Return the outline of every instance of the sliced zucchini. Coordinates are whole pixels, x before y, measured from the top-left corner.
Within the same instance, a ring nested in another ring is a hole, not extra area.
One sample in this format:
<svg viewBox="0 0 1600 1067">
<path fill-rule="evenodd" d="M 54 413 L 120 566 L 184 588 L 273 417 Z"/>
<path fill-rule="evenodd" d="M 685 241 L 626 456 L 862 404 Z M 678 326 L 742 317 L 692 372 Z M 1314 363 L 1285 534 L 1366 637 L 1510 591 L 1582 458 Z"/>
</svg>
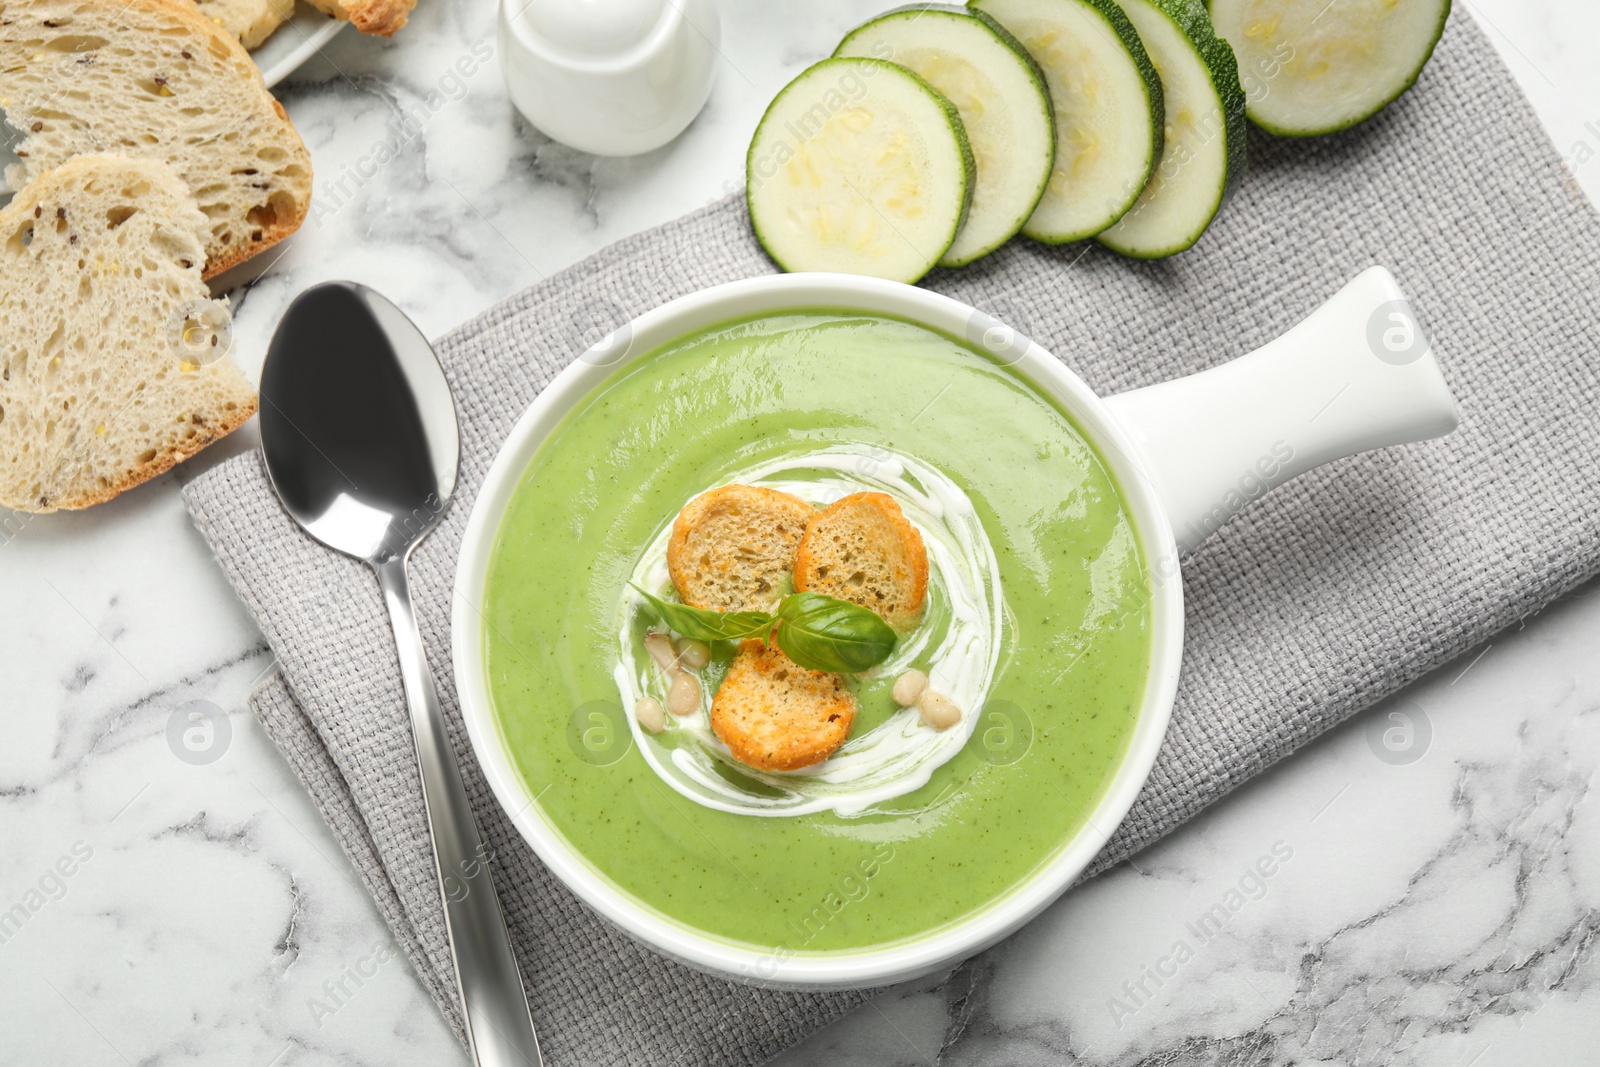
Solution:
<svg viewBox="0 0 1600 1067">
<path fill-rule="evenodd" d="M 1042 73 L 1018 41 L 988 15 L 957 6 L 929 4 L 889 12 L 858 27 L 841 42 L 834 55 L 881 58 L 905 66 L 926 80 L 956 106 L 970 143 L 977 171 L 970 210 L 952 246 L 938 262 L 943 267 L 962 267 L 1001 246 L 1023 227 L 1044 193 L 1054 163 L 1055 131 L 1048 90 Z"/>
<path fill-rule="evenodd" d="M 1216 32 L 1231 44 L 1238 57 L 1241 78 L 1249 96 L 1248 117 L 1264 130 L 1286 136 L 1315 136 L 1348 129 L 1380 111 L 1414 84 L 1441 36 L 1451 8 L 1450 0 L 1315 0 L 1209 0 Z"/>
<path fill-rule="evenodd" d="M 829 58 L 805 70 L 778 93 L 758 125 L 747 156 L 747 202 L 755 235 L 775 263 L 785 271 L 837 271 L 911 282 L 920 279 L 949 250 L 964 220 L 974 182 L 974 161 L 956 108 L 920 77 L 905 68 L 879 59 Z"/>
<path fill-rule="evenodd" d="M 1134 258 L 1161 258 L 1189 249 L 1199 239 L 1219 210 L 1230 182 L 1244 172 L 1246 153 L 1245 99 L 1233 53 L 1227 43 L 1215 35 L 1201 0 L 1124 0 L 1125 10 L 1136 27 L 1162 79 L 1166 110 L 1165 148 L 1153 175 L 1134 207 L 1095 240 L 1114 251 Z"/>
<path fill-rule="evenodd" d="M 1156 71 L 1132 23 L 1113 0 L 970 0 L 969 6 L 990 15 L 1021 41 L 1045 74 L 1057 123 L 1055 164 L 1044 196 L 1021 231 L 1032 239 L 1054 244 L 1087 238 L 1107 228 L 1129 210 L 1145 186 L 1163 149 L 1163 93 Z"/>
</svg>

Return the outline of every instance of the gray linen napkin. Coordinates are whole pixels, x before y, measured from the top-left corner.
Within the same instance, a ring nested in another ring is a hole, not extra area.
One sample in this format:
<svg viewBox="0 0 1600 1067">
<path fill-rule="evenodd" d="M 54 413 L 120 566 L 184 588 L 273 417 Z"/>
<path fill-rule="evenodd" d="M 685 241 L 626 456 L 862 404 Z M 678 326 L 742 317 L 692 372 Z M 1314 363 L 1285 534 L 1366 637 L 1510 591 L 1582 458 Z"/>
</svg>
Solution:
<svg viewBox="0 0 1600 1067">
<path fill-rule="evenodd" d="M 1429 324 L 1464 421 L 1452 438 L 1339 461 L 1255 502 L 1186 562 L 1188 648 L 1173 726 L 1147 787 L 1094 869 L 1126 858 L 1327 729 L 1532 612 L 1600 569 L 1600 379 L 1597 368 L 1600 225 L 1479 28 L 1458 13 L 1417 89 L 1361 129 L 1305 143 L 1255 136 L 1251 173 L 1198 248 L 1171 261 L 1138 264 L 1085 245 L 1048 249 L 1020 240 L 969 269 L 931 276 L 927 285 L 1000 316 L 1048 347 L 1104 394 L 1207 368 L 1269 341 L 1372 262 L 1390 266 Z M 687 291 L 772 270 L 749 234 L 741 201 L 735 198 L 615 245 L 476 318 L 438 343 L 462 415 L 464 450 L 459 500 L 415 556 L 416 599 L 446 709 L 552 1063 L 594 1064 L 750 1063 L 767 1057 L 860 1002 L 860 995 L 809 996 L 737 987 L 659 959 L 591 915 L 538 864 L 495 803 L 467 747 L 449 669 L 448 611 L 459 536 L 489 460 L 519 414 L 574 352 L 573 323 L 616 324 Z M 251 703 L 341 839 L 418 972 L 460 1030 L 395 652 L 376 584 L 365 566 L 320 548 L 281 515 L 255 453 L 221 464 L 185 489 L 194 519 L 277 654 L 281 669 Z"/>
</svg>

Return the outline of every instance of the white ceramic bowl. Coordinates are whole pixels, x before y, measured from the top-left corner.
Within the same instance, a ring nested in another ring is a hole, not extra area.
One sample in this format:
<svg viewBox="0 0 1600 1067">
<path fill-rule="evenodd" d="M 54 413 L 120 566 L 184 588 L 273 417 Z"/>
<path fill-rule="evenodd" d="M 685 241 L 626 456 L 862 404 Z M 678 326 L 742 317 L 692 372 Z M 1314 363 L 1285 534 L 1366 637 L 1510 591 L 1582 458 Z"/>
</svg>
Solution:
<svg viewBox="0 0 1600 1067">
<path fill-rule="evenodd" d="M 459 557 L 452 623 L 454 672 L 470 740 L 495 795 L 540 859 L 591 907 L 638 940 L 691 966 L 739 979 L 800 988 L 868 987 L 914 978 L 958 961 L 1011 934 L 1058 897 L 1093 858 L 1129 810 L 1151 769 L 1167 729 L 1181 662 L 1183 611 L 1178 555 L 1227 518 L 1241 503 L 1312 466 L 1355 451 L 1438 436 L 1455 428 L 1455 405 L 1416 321 L 1388 272 L 1373 267 L 1297 328 L 1261 350 L 1199 375 L 1103 400 L 1052 355 L 981 311 L 924 289 L 861 277 L 826 274 L 778 275 L 723 285 L 672 301 L 622 327 L 564 370 L 525 412 L 500 450 L 473 505 Z M 506 750 L 486 684 L 480 606 L 497 530 L 526 466 L 560 420 L 618 368 L 690 333 L 734 318 L 817 308 L 844 309 L 901 317 L 973 341 L 1019 373 L 1071 415 L 1115 476 L 1142 543 L 1151 589 L 1151 657 L 1143 701 L 1127 752 L 1085 824 L 1049 861 L 995 903 L 924 938 L 883 948 L 779 956 L 699 933 L 648 908 L 613 885 L 548 823 Z"/>
</svg>

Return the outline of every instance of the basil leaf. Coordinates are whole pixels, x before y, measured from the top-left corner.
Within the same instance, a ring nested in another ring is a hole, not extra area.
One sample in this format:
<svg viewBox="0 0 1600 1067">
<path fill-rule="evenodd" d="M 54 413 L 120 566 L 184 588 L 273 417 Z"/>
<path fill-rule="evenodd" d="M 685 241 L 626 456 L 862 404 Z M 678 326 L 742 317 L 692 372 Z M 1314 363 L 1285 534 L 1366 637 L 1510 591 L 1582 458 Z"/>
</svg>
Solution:
<svg viewBox="0 0 1600 1067">
<path fill-rule="evenodd" d="M 723 613 L 667 601 L 653 595 L 635 585 L 635 589 L 648 601 L 666 626 L 684 637 L 705 641 L 730 640 L 735 641 L 753 637 L 763 637 L 771 627 L 774 620 L 771 614 L 760 612 L 737 612 Z"/>
<path fill-rule="evenodd" d="M 897 641 L 897 633 L 875 612 L 850 602 L 815 593 L 795 593 L 783 598 L 778 605 L 777 645 L 790 659 L 806 669 L 843 673 L 860 672 L 882 663 L 892 651 Z"/>
</svg>

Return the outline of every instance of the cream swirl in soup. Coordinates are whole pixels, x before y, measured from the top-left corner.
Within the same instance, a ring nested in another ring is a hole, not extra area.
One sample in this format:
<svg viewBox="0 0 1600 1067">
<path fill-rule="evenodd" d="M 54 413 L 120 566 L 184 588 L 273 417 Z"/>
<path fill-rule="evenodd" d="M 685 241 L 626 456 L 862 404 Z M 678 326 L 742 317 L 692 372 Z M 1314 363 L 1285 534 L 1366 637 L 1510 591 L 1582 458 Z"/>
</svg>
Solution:
<svg viewBox="0 0 1600 1067">
<path fill-rule="evenodd" d="M 661 779 L 686 798 L 718 810 L 756 816 L 793 816 L 828 810 L 847 816 L 919 789 L 969 741 L 994 679 L 1005 612 L 998 565 L 993 548 L 968 496 L 944 474 L 915 458 L 875 446 L 839 445 L 806 451 L 737 472 L 728 481 L 774 488 L 821 506 L 853 492 L 876 491 L 890 494 L 923 536 L 929 563 L 928 602 L 916 626 L 900 638 L 890 658 L 870 672 L 871 677 L 893 679 L 909 669 L 925 670 L 932 686 L 965 712 L 955 728 L 930 729 L 916 708 L 902 708 L 871 728 L 857 729 L 839 750 L 818 764 L 788 772 L 761 771 L 737 761 L 711 729 L 709 709 L 723 662 L 706 667 L 701 707 L 692 715 L 672 717 L 658 733 L 644 728 L 635 715 L 628 720 L 641 753 Z M 671 680 L 646 650 L 646 635 L 662 627 L 647 603 L 630 586 L 619 603 L 615 676 L 623 708 L 634 708 L 646 697 L 665 704 Z M 658 595 L 671 595 L 666 558 L 671 529 L 669 521 L 648 545 L 630 576 L 632 584 Z"/>
</svg>

